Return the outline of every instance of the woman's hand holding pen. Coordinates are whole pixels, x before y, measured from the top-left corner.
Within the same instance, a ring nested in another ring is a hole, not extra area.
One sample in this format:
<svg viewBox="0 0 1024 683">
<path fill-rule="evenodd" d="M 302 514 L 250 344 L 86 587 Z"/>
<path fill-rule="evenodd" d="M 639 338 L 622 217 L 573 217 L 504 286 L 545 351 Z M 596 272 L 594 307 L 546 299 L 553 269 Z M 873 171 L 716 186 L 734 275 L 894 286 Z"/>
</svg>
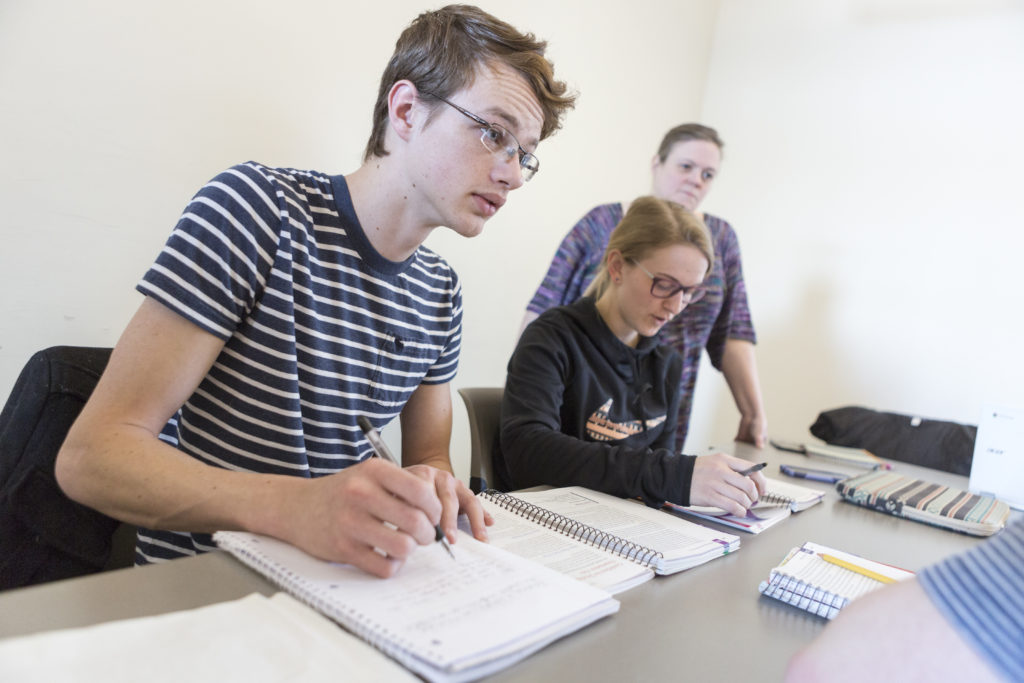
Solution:
<svg viewBox="0 0 1024 683">
<path fill-rule="evenodd" d="M 722 453 L 696 457 L 691 482 L 690 505 L 711 506 L 721 508 L 734 515 L 743 516 L 766 490 L 767 483 L 761 471 L 754 471 L 746 475 L 742 473 L 750 467 L 750 462 Z"/>
</svg>

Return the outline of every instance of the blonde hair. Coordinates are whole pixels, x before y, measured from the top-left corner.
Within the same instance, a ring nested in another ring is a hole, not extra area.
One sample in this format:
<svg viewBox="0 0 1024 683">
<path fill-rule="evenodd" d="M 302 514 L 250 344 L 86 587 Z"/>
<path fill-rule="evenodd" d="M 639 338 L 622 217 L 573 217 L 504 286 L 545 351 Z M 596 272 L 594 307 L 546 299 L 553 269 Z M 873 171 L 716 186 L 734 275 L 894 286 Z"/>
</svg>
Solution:
<svg viewBox="0 0 1024 683">
<path fill-rule="evenodd" d="M 672 245 L 689 245 L 697 248 L 708 261 L 707 274 L 714 262 L 714 253 L 709 231 L 703 222 L 687 209 L 676 203 L 651 196 L 643 196 L 633 201 L 625 215 L 612 232 L 598 274 L 583 294 L 599 299 L 609 286 L 608 260 L 610 252 L 618 250 L 625 260 L 638 262 L 656 250 Z"/>
</svg>

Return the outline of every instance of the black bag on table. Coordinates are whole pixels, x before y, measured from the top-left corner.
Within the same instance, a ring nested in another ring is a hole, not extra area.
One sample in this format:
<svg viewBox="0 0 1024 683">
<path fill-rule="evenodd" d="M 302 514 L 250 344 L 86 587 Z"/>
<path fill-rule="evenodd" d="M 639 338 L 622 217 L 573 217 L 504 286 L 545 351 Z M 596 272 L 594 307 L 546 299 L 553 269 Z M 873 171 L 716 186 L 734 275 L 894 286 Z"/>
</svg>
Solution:
<svg viewBox="0 0 1024 683">
<path fill-rule="evenodd" d="M 854 406 L 848 406 L 821 412 L 810 430 L 813 435 L 832 445 L 866 449 L 878 457 L 937 469 L 961 475 L 970 475 L 977 426 L 930 419 Z"/>
</svg>

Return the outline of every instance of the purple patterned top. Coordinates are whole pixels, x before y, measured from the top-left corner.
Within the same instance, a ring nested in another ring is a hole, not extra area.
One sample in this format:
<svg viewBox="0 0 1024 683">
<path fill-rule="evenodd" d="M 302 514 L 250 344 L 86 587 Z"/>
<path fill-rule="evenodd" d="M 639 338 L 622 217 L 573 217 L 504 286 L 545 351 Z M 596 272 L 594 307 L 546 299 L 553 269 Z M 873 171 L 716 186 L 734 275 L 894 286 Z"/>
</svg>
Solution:
<svg viewBox="0 0 1024 683">
<path fill-rule="evenodd" d="M 681 397 L 676 444 L 680 449 L 685 442 L 702 347 L 706 348 L 713 366 L 720 370 L 726 340 L 730 338 L 757 342 L 748 306 L 739 246 L 735 232 L 727 222 L 705 213 L 704 221 L 711 233 L 716 259 L 711 272 L 705 279 L 706 295 L 667 324 L 660 333 L 662 342 L 676 349 L 683 356 L 683 371 L 681 379 Z M 526 309 L 538 314 L 552 307 L 571 303 L 580 297 L 593 279 L 601 262 L 612 231 L 623 217 L 622 203 L 600 205 L 585 215 L 563 239 L 539 288 Z"/>
</svg>

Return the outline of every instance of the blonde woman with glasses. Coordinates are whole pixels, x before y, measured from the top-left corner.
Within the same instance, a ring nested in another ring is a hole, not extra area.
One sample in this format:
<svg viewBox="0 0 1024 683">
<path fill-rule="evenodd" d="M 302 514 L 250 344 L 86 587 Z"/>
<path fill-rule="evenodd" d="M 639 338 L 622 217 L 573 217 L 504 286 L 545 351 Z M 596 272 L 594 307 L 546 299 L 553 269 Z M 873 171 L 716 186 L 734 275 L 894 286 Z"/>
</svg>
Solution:
<svg viewBox="0 0 1024 683">
<path fill-rule="evenodd" d="M 716 259 L 705 281 L 705 294 L 700 301 L 692 301 L 685 314 L 675 317 L 661 332 L 662 342 L 678 350 L 684 361 L 680 382 L 681 399 L 676 429 L 678 446 L 683 447 L 687 435 L 694 391 L 702 354 L 706 348 L 711 364 L 724 375 L 740 415 L 736 438 L 763 447 L 767 437 L 767 420 L 759 383 L 754 348 L 756 338 L 748 303 L 737 236 L 730 224 L 717 216 L 696 212 L 714 183 L 721 166 L 723 142 L 712 127 L 687 122 L 673 128 L 666 133 L 651 163 L 651 195 L 681 204 L 704 221 L 710 232 Z M 523 326 L 551 307 L 572 303 L 584 293 L 598 271 L 611 232 L 629 208 L 627 203 L 615 202 L 598 206 L 589 211 L 566 235 L 552 260 L 547 273 L 527 307 Z"/>
<path fill-rule="evenodd" d="M 498 487 L 510 489 L 540 485 L 565 486 L 578 485 L 624 497 L 637 497 L 654 506 L 664 502 L 716 506 L 742 516 L 764 491 L 765 480 L 759 472 L 744 477 L 748 462 L 722 453 L 698 457 L 678 454 L 675 429 L 679 410 L 682 360 L 675 350 L 658 342 L 658 332 L 689 305 L 705 296 L 705 279 L 715 259 L 709 233 L 703 223 L 684 207 L 652 196 L 636 199 L 611 235 L 597 275 L 583 297 L 571 304 L 550 309 L 526 327 L 509 362 L 501 416 L 500 447 L 495 460 Z"/>
</svg>

